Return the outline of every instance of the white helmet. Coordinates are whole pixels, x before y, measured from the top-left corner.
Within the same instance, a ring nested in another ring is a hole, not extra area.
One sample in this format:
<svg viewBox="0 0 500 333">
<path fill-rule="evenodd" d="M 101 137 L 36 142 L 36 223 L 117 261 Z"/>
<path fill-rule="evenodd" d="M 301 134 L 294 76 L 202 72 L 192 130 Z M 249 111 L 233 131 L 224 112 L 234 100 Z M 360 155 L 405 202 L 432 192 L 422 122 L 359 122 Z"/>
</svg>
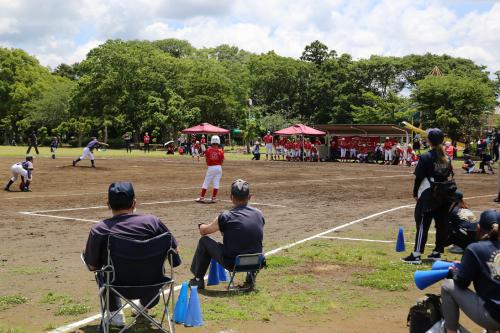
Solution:
<svg viewBox="0 0 500 333">
<path fill-rule="evenodd" d="M 216 135 L 213 135 L 211 138 L 211 144 L 220 144 L 220 137 Z"/>
</svg>

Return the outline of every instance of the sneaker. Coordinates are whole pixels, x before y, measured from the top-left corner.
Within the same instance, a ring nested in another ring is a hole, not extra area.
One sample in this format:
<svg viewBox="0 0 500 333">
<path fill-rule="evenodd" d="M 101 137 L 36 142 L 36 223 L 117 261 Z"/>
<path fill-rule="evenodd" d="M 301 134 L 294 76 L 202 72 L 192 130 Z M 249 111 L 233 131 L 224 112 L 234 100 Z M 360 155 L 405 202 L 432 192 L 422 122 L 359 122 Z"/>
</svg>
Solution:
<svg viewBox="0 0 500 333">
<path fill-rule="evenodd" d="M 464 249 L 459 246 L 455 245 L 454 245 L 450 247 L 449 246 L 448 251 L 451 253 L 458 254 L 462 254 L 464 253 Z"/>
<path fill-rule="evenodd" d="M 215 197 L 212 197 L 211 200 L 212 203 L 215 203 L 219 200 Z"/>
<path fill-rule="evenodd" d="M 76 165 L 76 161 L 74 159 L 72 162 L 73 167 L 77 166 Z"/>
<path fill-rule="evenodd" d="M 125 318 L 124 313 L 123 311 L 119 311 L 118 314 L 115 310 L 115 312 L 111 312 L 112 317 L 113 316 L 110 321 L 110 326 L 119 327 L 124 327 L 125 325 Z"/>
<path fill-rule="evenodd" d="M 441 256 L 439 252 L 434 251 L 426 257 L 428 258 L 426 259 L 434 260 L 436 261 L 441 259 Z"/>
<path fill-rule="evenodd" d="M 205 286 L 204 279 L 192 278 L 193 279 L 189 280 L 189 286 L 197 286 L 198 288 L 198 290 L 205 289 Z"/>
<path fill-rule="evenodd" d="M 196 202 L 200 203 L 204 203 L 205 202 L 205 198 L 204 197 L 200 197 L 194 201 L 196 201 Z"/>
<path fill-rule="evenodd" d="M 404 258 L 401 258 L 401 262 L 402 261 L 408 264 L 421 264 L 422 262 L 421 257 L 420 255 L 416 256 L 412 253 L 411 254 Z"/>
<path fill-rule="evenodd" d="M 4 188 L 4 191 L 11 192 L 10 188 L 6 188 L 8 187 Z"/>
<path fill-rule="evenodd" d="M 138 308 L 143 312 L 147 313 L 148 311 L 148 309 L 139 302 L 137 305 Z M 132 306 L 131 313 L 133 317 L 137 317 L 140 313 L 134 308 Z"/>
</svg>

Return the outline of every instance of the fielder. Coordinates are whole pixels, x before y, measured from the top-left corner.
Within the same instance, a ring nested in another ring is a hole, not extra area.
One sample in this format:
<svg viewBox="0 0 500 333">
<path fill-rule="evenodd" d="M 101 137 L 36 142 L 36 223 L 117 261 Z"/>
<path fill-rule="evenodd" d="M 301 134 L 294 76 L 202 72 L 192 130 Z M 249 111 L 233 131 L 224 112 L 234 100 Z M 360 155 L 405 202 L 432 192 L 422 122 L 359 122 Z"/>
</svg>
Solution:
<svg viewBox="0 0 500 333">
<path fill-rule="evenodd" d="M 92 137 L 91 140 L 83 150 L 82 156 L 73 161 L 73 166 L 77 166 L 76 165 L 79 161 L 83 160 L 88 156 L 90 159 L 92 168 L 95 168 L 95 164 L 93 152 L 94 149 L 98 149 L 101 146 L 108 146 L 108 144 L 101 142 L 98 141 L 96 137 Z"/>
<path fill-rule="evenodd" d="M 220 146 L 220 137 L 214 134 L 211 138 L 211 146 L 206 150 L 205 155 L 206 163 L 208 168 L 206 174 L 199 198 L 195 202 L 204 203 L 205 201 L 205 196 L 208 188 L 213 181 L 213 189 L 211 201 L 214 204 L 217 200 L 217 195 L 219 187 L 220 180 L 222 176 L 222 165 L 224 161 L 224 153 Z"/>
<path fill-rule="evenodd" d="M 32 181 L 32 175 L 34 167 L 33 166 L 33 156 L 26 156 L 26 160 L 22 162 L 19 162 L 11 166 L 11 172 L 13 176 L 9 181 L 3 190 L 10 192 L 10 186 L 17 180 L 20 175 L 21 181 L 20 187 L 21 191 L 26 192 L 30 192 L 29 186 Z"/>
<path fill-rule="evenodd" d="M 57 137 L 53 137 L 52 142 L 51 140 L 50 148 L 52 160 L 56 158 L 56 152 L 58 148 L 59 144 L 59 139 Z"/>
</svg>

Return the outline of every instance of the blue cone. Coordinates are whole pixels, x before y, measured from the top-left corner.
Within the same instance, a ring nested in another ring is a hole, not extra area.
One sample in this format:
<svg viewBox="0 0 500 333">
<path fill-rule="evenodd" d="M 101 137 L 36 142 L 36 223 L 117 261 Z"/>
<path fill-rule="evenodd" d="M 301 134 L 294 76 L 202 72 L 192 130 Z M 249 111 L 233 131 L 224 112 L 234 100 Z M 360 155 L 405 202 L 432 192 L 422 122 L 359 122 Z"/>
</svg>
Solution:
<svg viewBox="0 0 500 333">
<path fill-rule="evenodd" d="M 191 327 L 202 326 L 204 323 L 202 317 L 201 309 L 199 301 L 198 292 L 198 286 L 191 286 L 191 290 L 187 312 L 184 324 L 187 327 Z"/>
<path fill-rule="evenodd" d="M 432 270 L 447 270 L 451 267 L 454 267 L 455 265 L 455 263 L 444 261 L 435 261 L 432 266 Z"/>
<path fill-rule="evenodd" d="M 210 265 L 208 279 L 207 284 L 208 286 L 217 285 L 220 283 L 219 277 L 219 273 L 218 264 L 214 259 L 212 259 Z"/>
<path fill-rule="evenodd" d="M 179 296 L 175 305 L 174 314 L 174 321 L 181 324 L 185 322 L 188 306 L 188 282 L 184 281 L 182 284 Z"/>
<path fill-rule="evenodd" d="M 414 274 L 414 280 L 417 287 L 421 290 L 422 290 L 447 277 L 448 273 L 448 270 L 429 270 L 425 271 L 416 271 Z"/>
<path fill-rule="evenodd" d="M 217 263 L 218 271 L 218 277 L 220 282 L 227 282 L 228 280 L 228 278 L 227 273 L 225 269 L 221 264 Z"/>
<path fill-rule="evenodd" d="M 405 252 L 405 244 L 404 239 L 403 228 L 401 227 L 399 227 L 399 229 L 397 237 L 396 248 L 396 252 Z"/>
</svg>

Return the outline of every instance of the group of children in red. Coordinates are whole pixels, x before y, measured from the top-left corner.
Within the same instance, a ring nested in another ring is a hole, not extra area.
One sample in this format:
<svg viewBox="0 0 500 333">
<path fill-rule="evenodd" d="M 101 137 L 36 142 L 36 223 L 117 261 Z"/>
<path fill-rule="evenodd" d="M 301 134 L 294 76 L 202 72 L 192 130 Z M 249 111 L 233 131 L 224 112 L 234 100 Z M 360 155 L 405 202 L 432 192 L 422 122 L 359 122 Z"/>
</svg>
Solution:
<svg viewBox="0 0 500 333">
<path fill-rule="evenodd" d="M 312 139 L 301 137 L 280 137 L 276 139 L 268 132 L 263 138 L 263 140 L 265 147 L 266 160 L 308 161 L 316 162 L 320 162 L 319 148 L 322 143 L 319 138 Z M 260 144 L 257 140 L 252 150 L 254 160 L 260 160 Z"/>
</svg>

